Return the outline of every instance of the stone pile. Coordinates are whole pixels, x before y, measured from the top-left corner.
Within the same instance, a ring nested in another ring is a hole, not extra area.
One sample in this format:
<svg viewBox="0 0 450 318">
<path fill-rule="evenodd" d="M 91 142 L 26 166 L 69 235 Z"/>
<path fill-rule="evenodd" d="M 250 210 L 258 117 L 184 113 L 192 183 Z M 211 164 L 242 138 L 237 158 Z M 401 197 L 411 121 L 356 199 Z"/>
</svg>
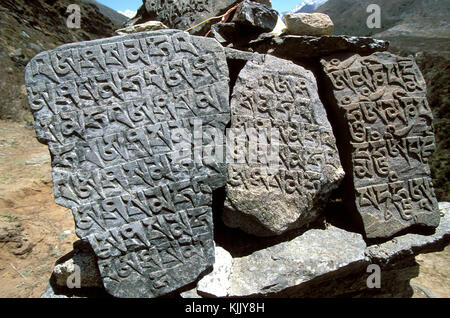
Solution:
<svg viewBox="0 0 450 318">
<path fill-rule="evenodd" d="M 170 28 L 182 30 L 187 30 L 201 23 L 206 20 L 214 18 L 224 14 L 231 8 L 238 4 L 242 0 L 222 0 L 218 1 L 214 0 L 177 0 L 173 1 L 157 0 L 145 0 L 143 5 L 139 9 L 136 16 L 127 22 L 126 27 L 150 21 L 159 21 Z M 192 34 L 203 35 L 211 27 L 211 23 L 205 23 L 196 28 L 191 31 Z"/>
<path fill-rule="evenodd" d="M 30 107 L 34 115 L 37 138 L 50 147 L 55 201 L 73 211 L 77 234 L 82 240 L 71 255 L 58 262 L 45 296 L 107 294 L 118 297 L 156 297 L 168 295 L 187 297 L 259 297 L 408 296 L 409 279 L 417 275 L 416 254 L 440 249 L 449 243 L 450 227 L 447 208 L 436 201 L 427 161 L 434 150 L 433 119 L 427 100 L 425 82 L 413 59 L 387 54 L 388 43 L 369 38 L 296 33 L 288 22 L 288 33 L 274 32 L 280 19 L 267 1 L 173 0 L 170 5 L 161 0 L 147 0 L 119 37 L 71 44 L 38 54 L 26 66 L 26 82 Z M 382 290 L 368 290 L 366 268 L 371 264 L 379 264 L 387 280 Z M 64 283 L 77 266 L 83 271 L 81 291 L 68 291 Z M 162 23 L 171 29 L 133 33 L 141 28 L 163 28 Z M 332 194 L 338 187 L 344 195 L 344 205 Z"/>
</svg>

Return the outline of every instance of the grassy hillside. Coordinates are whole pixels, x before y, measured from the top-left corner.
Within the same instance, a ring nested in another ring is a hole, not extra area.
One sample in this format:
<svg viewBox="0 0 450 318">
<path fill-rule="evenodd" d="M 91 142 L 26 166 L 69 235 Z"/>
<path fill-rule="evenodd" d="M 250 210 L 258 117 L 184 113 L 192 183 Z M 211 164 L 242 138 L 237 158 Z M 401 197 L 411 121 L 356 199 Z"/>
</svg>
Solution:
<svg viewBox="0 0 450 318">
<path fill-rule="evenodd" d="M 27 105 L 24 81 L 24 67 L 32 57 L 41 51 L 51 49 L 65 43 L 88 40 L 111 36 L 119 26 L 103 15 L 95 5 L 75 0 L 35 0 L 31 1 L 21 0 L 0 0 L 0 119 L 6 119 L 18 121 L 31 121 L 32 117 Z M 66 20 L 69 14 L 65 12 L 70 4 L 79 4 L 81 8 L 81 29 L 69 29 L 66 25 Z"/>
<path fill-rule="evenodd" d="M 434 114 L 434 124 L 436 139 L 437 149 L 430 162 L 436 194 L 440 200 L 450 202 L 450 86 L 450 59 L 441 56 L 425 53 L 417 55 L 417 61 L 426 79 L 428 88 L 428 99 Z"/>
</svg>

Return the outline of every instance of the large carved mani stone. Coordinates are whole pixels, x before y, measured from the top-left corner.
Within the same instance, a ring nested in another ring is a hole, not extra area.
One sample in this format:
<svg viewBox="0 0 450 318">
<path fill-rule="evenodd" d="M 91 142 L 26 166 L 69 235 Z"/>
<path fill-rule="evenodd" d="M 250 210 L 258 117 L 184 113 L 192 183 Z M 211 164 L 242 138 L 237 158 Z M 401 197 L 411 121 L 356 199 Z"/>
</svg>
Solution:
<svg viewBox="0 0 450 318">
<path fill-rule="evenodd" d="M 333 189 L 337 188 L 344 176 L 331 126 L 324 107 L 319 98 L 316 80 L 311 72 L 291 62 L 268 55 L 255 54 L 240 73 L 231 100 L 231 128 L 235 138 L 228 134 L 228 174 L 225 206 L 223 218 L 225 224 L 234 228 L 240 228 L 248 233 L 259 236 L 270 236 L 279 235 L 291 229 L 301 228 L 318 219 Z"/>
<path fill-rule="evenodd" d="M 439 214 L 438 205 L 433 188 L 428 160 L 435 149 L 435 141 L 432 122 L 433 116 L 426 98 L 426 84 L 420 71 L 412 57 L 404 58 L 385 52 L 363 57 L 356 55 L 337 55 L 321 60 L 325 73 L 332 106 L 335 112 L 340 134 L 343 162 L 348 178 L 348 200 L 354 215 L 363 227 L 366 237 L 376 239 L 387 238 L 414 225 L 433 227 L 439 226 Z"/>
<path fill-rule="evenodd" d="M 229 120 L 229 76 L 223 49 L 215 40 L 191 36 L 182 31 L 169 30 L 142 33 L 66 45 L 37 55 L 27 66 L 25 75 L 30 106 L 34 114 L 37 138 L 48 145 L 52 156 L 52 169 L 55 201 L 62 206 L 71 208 L 75 219 L 77 236 L 90 243 L 96 255 L 104 286 L 110 294 L 120 297 L 155 297 L 166 294 L 194 281 L 214 263 L 213 227 L 211 206 L 213 190 L 226 184 L 226 166 L 218 156 L 225 149 L 221 137 Z"/>
</svg>

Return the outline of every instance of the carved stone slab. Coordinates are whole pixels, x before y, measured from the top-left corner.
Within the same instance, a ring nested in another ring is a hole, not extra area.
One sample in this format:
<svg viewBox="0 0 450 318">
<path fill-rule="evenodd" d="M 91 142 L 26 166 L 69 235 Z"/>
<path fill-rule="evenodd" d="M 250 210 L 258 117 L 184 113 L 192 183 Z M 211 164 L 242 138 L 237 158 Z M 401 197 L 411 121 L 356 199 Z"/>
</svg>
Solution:
<svg viewBox="0 0 450 318">
<path fill-rule="evenodd" d="M 128 22 L 127 25 L 141 23 L 153 20 L 160 21 L 170 28 L 184 30 L 191 28 L 208 19 L 225 13 L 230 8 L 242 0 L 239 0 L 158 0 L 146 0 L 143 5 L 138 11 L 137 16 Z M 212 23 L 206 23 L 190 31 L 193 34 L 204 34 Z M 220 19 L 215 20 L 220 22 Z"/>
<path fill-rule="evenodd" d="M 37 55 L 27 66 L 25 75 L 30 107 L 34 113 L 36 133 L 39 140 L 48 145 L 52 156 L 52 170 L 55 200 L 58 204 L 72 209 L 76 225 L 76 235 L 90 243 L 98 259 L 99 268 L 106 290 L 116 297 L 154 297 L 166 294 L 196 280 L 201 273 L 212 266 L 214 259 L 213 228 L 211 210 L 212 190 L 224 186 L 226 169 L 224 160 L 213 155 L 224 151 L 224 143 L 212 143 L 212 131 L 222 136 L 229 121 L 229 76 L 223 49 L 215 40 L 191 36 L 187 33 L 173 30 L 141 33 L 67 45 Z"/>
<path fill-rule="evenodd" d="M 413 225 L 420 225 L 435 227 L 439 225 L 439 212 L 428 165 L 428 159 L 436 149 L 432 123 L 433 119 L 432 113 L 426 98 L 426 85 L 424 79 L 413 58 L 404 58 L 385 52 L 363 57 L 358 55 L 330 57 L 322 60 L 333 104 L 342 135 L 341 139 L 346 171 L 350 181 L 349 188 L 351 195 L 349 202 L 360 216 L 367 238 L 382 238 L 389 237 Z"/>
<path fill-rule="evenodd" d="M 228 150 L 231 154 L 229 163 L 224 216 L 224 222 L 231 227 L 238 227 L 251 234 L 262 236 L 279 235 L 291 229 L 302 227 L 318 218 L 332 190 L 338 186 L 344 176 L 330 123 L 318 95 L 316 80 L 311 72 L 291 62 L 268 55 L 255 54 L 240 73 L 232 95 L 231 106 L 232 115 L 231 128 L 236 130 L 236 141 L 228 140 Z"/>
</svg>

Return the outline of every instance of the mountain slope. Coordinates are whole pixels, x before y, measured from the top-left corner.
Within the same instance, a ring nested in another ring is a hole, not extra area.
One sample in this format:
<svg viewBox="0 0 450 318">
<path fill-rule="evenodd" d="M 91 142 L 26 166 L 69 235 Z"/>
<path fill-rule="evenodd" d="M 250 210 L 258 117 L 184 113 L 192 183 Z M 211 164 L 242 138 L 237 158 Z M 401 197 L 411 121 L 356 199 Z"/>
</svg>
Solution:
<svg viewBox="0 0 450 318">
<path fill-rule="evenodd" d="M 120 26 L 101 13 L 95 5 L 77 0 L 35 0 L 31 1 L 21 0 L 0 0 L 0 7 L 0 119 L 11 119 L 21 121 L 32 119 L 27 103 L 26 91 L 24 83 L 24 67 L 33 56 L 41 51 L 51 49 L 62 44 L 78 41 L 83 41 L 112 36 Z M 81 29 L 68 29 L 65 22 L 70 14 L 65 12 L 70 4 L 78 4 L 81 8 Z"/>
<path fill-rule="evenodd" d="M 105 16 L 115 23 L 122 26 L 124 24 L 128 21 L 128 17 L 127 17 L 120 13 L 94 0 L 82 0 L 83 2 L 90 3 L 98 7 L 99 11 Z"/>
<path fill-rule="evenodd" d="M 329 0 L 306 0 L 301 3 L 297 5 L 294 9 L 289 12 L 290 13 L 310 13 L 314 12 L 317 8 Z"/>
<path fill-rule="evenodd" d="M 364 35 L 372 35 L 378 33 L 383 33 L 387 35 L 419 36 L 441 38 L 450 36 L 450 31 L 448 19 L 450 12 L 450 1 L 436 0 L 378 0 L 376 3 L 381 7 L 382 29 L 368 29 L 366 22 L 370 13 L 366 11 L 369 4 L 375 3 L 373 0 L 362 0 L 358 1 L 350 0 L 329 0 L 315 11 L 328 14 L 332 19 L 335 24 L 335 34 L 341 34 Z"/>
</svg>

